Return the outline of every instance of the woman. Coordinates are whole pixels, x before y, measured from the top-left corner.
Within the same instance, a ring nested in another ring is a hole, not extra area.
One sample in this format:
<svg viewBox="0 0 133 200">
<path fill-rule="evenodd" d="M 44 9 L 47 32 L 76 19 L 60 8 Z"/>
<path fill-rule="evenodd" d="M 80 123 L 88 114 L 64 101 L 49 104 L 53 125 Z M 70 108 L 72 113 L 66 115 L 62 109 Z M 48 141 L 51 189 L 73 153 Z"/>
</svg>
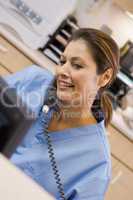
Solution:
<svg viewBox="0 0 133 200">
<path fill-rule="evenodd" d="M 8 77 L 6 79 L 11 86 L 17 88 L 18 93 L 30 108 L 34 111 L 36 120 L 33 126 L 31 127 L 23 141 L 14 154 L 11 159 L 13 162 L 49 192 L 57 199 L 78 200 L 103 200 L 111 175 L 110 153 L 105 128 L 108 124 L 111 118 L 111 105 L 108 99 L 104 93 L 105 88 L 109 86 L 115 78 L 118 69 L 119 61 L 119 51 L 115 42 L 107 35 L 98 30 L 86 28 L 83 28 L 76 31 L 73 35 L 69 43 L 61 57 L 60 64 L 57 68 L 55 77 L 49 72 L 36 66 L 30 67 L 22 71 Z"/>
</svg>

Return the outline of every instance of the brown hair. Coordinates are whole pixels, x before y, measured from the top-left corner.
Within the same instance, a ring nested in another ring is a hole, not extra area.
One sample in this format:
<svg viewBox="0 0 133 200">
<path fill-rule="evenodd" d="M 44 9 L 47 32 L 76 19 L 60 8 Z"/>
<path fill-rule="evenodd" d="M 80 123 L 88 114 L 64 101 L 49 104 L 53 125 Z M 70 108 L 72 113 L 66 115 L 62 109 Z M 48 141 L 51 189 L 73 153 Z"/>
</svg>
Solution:
<svg viewBox="0 0 133 200">
<path fill-rule="evenodd" d="M 97 65 L 97 74 L 101 74 L 105 72 L 108 68 L 112 68 L 113 73 L 111 78 L 107 85 L 101 88 L 98 92 L 98 94 L 93 103 L 92 108 L 93 115 L 96 116 L 99 105 L 102 110 L 104 114 L 105 121 L 105 125 L 106 127 L 109 123 L 112 117 L 112 106 L 107 91 L 105 94 L 105 89 L 110 86 L 116 77 L 119 65 L 119 58 L 120 56 L 119 49 L 115 41 L 108 35 L 99 30 L 90 28 L 80 28 L 74 32 L 69 42 L 73 40 L 75 41 L 76 40 L 80 39 L 84 40 L 87 46 L 91 52 L 94 59 Z"/>
</svg>

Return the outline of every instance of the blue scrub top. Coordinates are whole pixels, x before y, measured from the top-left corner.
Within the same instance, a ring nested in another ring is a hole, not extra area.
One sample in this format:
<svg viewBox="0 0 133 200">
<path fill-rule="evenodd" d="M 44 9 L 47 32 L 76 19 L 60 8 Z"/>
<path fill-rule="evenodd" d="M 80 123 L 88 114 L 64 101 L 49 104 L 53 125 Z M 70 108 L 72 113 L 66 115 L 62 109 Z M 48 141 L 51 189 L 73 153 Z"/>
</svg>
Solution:
<svg viewBox="0 0 133 200">
<path fill-rule="evenodd" d="M 111 177 L 111 166 L 109 145 L 104 125 L 104 121 L 98 122 L 100 123 L 72 128 L 67 128 L 60 131 L 52 131 L 50 134 L 58 167 L 65 193 L 66 198 L 70 200 L 103 200 Z M 23 170 L 27 175 L 31 177 L 46 190 L 58 199 L 59 197 L 49 158 L 46 140 L 44 132 L 45 132 L 45 128 L 44 124 L 48 125 L 53 108 L 50 109 L 47 114 L 40 112 L 41 107 L 42 107 L 48 86 L 52 82 L 54 75 L 46 69 L 43 69 L 35 65 L 25 68 L 23 71 L 4 77 L 11 87 L 16 87 L 18 95 L 20 95 L 22 99 L 34 112 L 36 116 L 35 122 L 30 129 L 12 157 L 11 160 L 14 164 Z"/>
</svg>

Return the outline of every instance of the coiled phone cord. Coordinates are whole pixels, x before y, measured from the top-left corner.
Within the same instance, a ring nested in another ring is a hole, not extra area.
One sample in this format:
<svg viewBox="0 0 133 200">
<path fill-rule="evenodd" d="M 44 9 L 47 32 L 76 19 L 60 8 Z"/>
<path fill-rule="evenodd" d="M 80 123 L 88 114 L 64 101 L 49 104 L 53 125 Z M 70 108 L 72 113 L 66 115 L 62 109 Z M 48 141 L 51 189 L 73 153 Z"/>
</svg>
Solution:
<svg viewBox="0 0 133 200">
<path fill-rule="evenodd" d="M 59 172 L 55 158 L 55 156 L 52 144 L 51 137 L 50 137 L 48 129 L 46 127 L 45 132 L 45 134 L 48 147 L 48 152 L 52 168 L 53 172 L 56 182 L 58 191 L 60 195 L 60 199 L 62 200 L 66 200 L 63 186 L 61 182 L 61 178 L 60 177 Z"/>
</svg>

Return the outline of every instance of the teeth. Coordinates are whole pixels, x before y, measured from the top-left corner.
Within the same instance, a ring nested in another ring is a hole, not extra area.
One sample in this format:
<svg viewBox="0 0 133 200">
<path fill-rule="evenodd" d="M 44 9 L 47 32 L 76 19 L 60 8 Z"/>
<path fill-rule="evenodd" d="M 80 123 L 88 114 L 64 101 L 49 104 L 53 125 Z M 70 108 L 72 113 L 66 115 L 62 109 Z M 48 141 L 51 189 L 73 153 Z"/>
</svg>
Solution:
<svg viewBox="0 0 133 200">
<path fill-rule="evenodd" d="M 66 84 L 62 82 L 61 82 L 58 84 L 70 87 L 74 85 L 71 84 Z"/>
<path fill-rule="evenodd" d="M 62 87 L 74 87 L 74 85 L 65 85 L 60 83 L 59 85 Z"/>
</svg>

